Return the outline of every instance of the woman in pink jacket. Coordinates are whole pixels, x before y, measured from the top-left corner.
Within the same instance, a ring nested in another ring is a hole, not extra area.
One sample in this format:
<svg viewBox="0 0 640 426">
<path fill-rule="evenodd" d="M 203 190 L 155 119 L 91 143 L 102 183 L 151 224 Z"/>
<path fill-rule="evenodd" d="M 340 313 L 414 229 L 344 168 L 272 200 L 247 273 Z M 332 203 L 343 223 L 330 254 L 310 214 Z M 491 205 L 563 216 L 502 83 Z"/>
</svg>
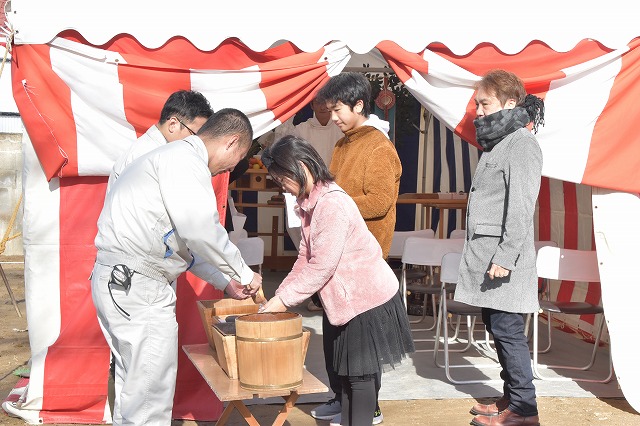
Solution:
<svg viewBox="0 0 640 426">
<path fill-rule="evenodd" d="M 407 315 L 399 291 L 399 284 L 395 274 L 383 258 L 380 245 L 368 229 L 354 201 L 337 185 L 317 151 L 306 140 L 293 136 L 285 136 L 263 151 L 262 160 L 273 179 L 282 186 L 283 190 L 296 196 L 302 223 L 302 238 L 297 259 L 291 271 L 276 290 L 275 296 L 264 305 L 262 312 L 280 312 L 302 303 L 317 291 L 331 325 L 331 330 L 323 330 L 333 335 L 334 368 L 343 383 L 342 425 L 371 425 L 376 402 L 374 377 L 380 375 L 384 365 L 395 366 L 414 348 Z"/>
</svg>

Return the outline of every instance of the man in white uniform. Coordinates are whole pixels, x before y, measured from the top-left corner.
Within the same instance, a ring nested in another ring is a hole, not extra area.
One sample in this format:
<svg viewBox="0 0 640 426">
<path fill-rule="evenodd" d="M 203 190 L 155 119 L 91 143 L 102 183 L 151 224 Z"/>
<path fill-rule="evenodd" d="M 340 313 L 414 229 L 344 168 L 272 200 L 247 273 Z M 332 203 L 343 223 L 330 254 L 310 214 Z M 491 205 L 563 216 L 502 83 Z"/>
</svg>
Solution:
<svg viewBox="0 0 640 426">
<path fill-rule="evenodd" d="M 237 247 L 230 243 L 227 232 L 219 222 L 216 199 L 211 183 L 211 176 L 232 170 L 247 153 L 253 137 L 251 125 L 246 115 L 236 109 L 223 109 L 211 116 L 197 134 L 153 150 L 127 166 L 108 192 L 103 209 L 98 220 L 98 232 L 95 242 L 98 251 L 91 282 L 93 300 L 101 327 L 115 359 L 115 395 L 113 425 L 170 425 L 177 369 L 178 349 L 178 327 L 175 314 L 176 294 L 170 283 L 187 270 L 236 298 L 241 299 L 253 294 L 261 287 L 262 279 L 243 260 Z"/>
<path fill-rule="evenodd" d="M 197 133 L 200 128 L 213 113 L 209 102 L 204 95 L 195 91 L 181 90 L 170 94 L 161 111 L 159 121 L 148 129 L 146 133 L 139 137 L 130 147 L 114 164 L 108 181 L 107 192 L 127 165 L 139 157 L 154 149 L 167 143 L 182 139 Z"/>
</svg>

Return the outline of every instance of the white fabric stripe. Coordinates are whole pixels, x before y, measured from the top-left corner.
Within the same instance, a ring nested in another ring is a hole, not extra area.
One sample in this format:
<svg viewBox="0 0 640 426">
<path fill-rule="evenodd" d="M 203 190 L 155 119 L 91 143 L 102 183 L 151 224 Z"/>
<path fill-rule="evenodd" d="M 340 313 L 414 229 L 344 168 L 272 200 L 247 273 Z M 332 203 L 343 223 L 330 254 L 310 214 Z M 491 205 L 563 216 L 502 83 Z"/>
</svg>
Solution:
<svg viewBox="0 0 640 426">
<path fill-rule="evenodd" d="M 640 250 L 640 228 L 637 224 L 640 216 L 640 200 L 639 195 L 593 188 L 593 216 L 596 248 L 598 255 L 602 292 L 602 301 L 606 311 L 607 321 L 611 342 L 613 361 L 620 386 L 627 400 L 636 410 L 640 410 L 640 393 L 637 386 L 640 381 L 640 371 L 637 367 L 637 340 L 637 322 L 633 320 L 637 307 L 637 302 L 640 298 L 640 288 L 637 284 L 637 279 L 629 279 L 637 276 L 637 254 Z"/>
<path fill-rule="evenodd" d="M 549 179 L 550 205 L 550 239 L 558 244 L 559 247 L 564 247 L 564 195 L 563 182 L 555 179 Z"/>
<path fill-rule="evenodd" d="M 260 87 L 263 77 L 260 67 L 256 65 L 237 71 L 203 70 L 191 70 L 191 81 L 192 89 L 200 92 L 206 96 L 215 111 L 225 107 L 237 108 L 249 116 L 256 138 L 275 128 L 281 123 L 267 107 L 268 101 Z M 347 64 L 350 58 L 350 54 L 344 43 L 335 42 L 325 47 L 323 55 L 318 59 L 318 63 L 328 61 L 326 68 L 328 76 L 339 74 Z"/>
<path fill-rule="evenodd" d="M 23 169 L 24 207 L 23 238 L 25 261 L 24 277 L 25 281 L 25 295 L 31 355 L 31 369 L 28 398 L 23 407 L 32 410 L 42 409 L 45 359 L 48 347 L 58 339 L 61 322 L 60 311 L 60 255 L 59 236 L 60 224 L 59 220 L 60 200 L 59 180 L 55 178 L 48 183 L 26 131 L 23 135 L 24 162 Z"/>
<path fill-rule="evenodd" d="M 544 155 L 543 175 L 572 182 L 582 182 L 587 161 L 594 127 L 608 100 L 616 76 L 621 68 L 621 60 L 618 58 L 598 67 L 599 61 L 591 61 L 581 65 L 563 70 L 567 77 L 552 82 L 545 98 L 545 124 L 536 135 Z"/>
<path fill-rule="evenodd" d="M 133 128 L 126 120 L 124 111 L 123 88 L 119 80 L 117 65 L 84 55 L 82 44 L 67 42 L 64 49 L 51 45 L 50 53 L 52 68 L 68 86 L 71 92 L 71 102 L 76 128 L 77 140 L 78 172 L 79 176 L 108 175 L 113 164 L 119 156 L 123 152 L 136 140 L 137 136 Z M 76 47 L 77 51 L 70 48 Z"/>
<path fill-rule="evenodd" d="M 407 88 L 418 101 L 436 116 L 440 120 L 452 128 L 456 128 L 464 116 L 468 104 L 474 93 L 473 86 L 479 77 L 467 71 L 431 52 L 426 50 L 423 57 L 428 63 L 428 76 L 413 70 L 411 78 L 404 84 Z"/>
</svg>

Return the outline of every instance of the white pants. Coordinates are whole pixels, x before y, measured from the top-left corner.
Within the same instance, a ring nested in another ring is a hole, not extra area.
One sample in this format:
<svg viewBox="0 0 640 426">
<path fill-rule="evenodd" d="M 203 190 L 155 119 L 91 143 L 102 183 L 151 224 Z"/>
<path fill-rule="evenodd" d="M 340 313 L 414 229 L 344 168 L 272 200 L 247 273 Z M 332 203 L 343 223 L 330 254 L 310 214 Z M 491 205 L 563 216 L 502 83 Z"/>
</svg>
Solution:
<svg viewBox="0 0 640 426">
<path fill-rule="evenodd" d="M 91 283 L 93 301 L 97 311 L 99 323 L 115 359 L 115 395 L 113 419 L 113 425 L 170 425 L 178 364 L 178 328 L 175 311 L 176 294 L 170 283 L 158 281 L 136 273 L 132 278 L 131 286 L 128 292 L 117 286 L 112 286 L 113 299 L 130 315 L 129 317 L 116 307 L 109 293 L 108 283 L 113 267 L 96 264 L 93 271 Z"/>
</svg>

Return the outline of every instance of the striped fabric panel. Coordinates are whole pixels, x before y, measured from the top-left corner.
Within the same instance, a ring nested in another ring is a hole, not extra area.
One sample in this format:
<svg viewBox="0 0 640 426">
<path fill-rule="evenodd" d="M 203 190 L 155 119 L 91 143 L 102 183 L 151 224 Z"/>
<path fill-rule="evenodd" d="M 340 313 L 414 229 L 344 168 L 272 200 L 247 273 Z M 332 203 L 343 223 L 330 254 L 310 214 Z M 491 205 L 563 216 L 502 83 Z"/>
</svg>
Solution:
<svg viewBox="0 0 640 426">
<path fill-rule="evenodd" d="M 423 177 L 425 184 L 421 192 L 432 193 L 468 193 L 471 186 L 472 177 L 479 159 L 481 151 L 456 135 L 437 118 L 432 117 L 427 127 L 427 134 L 422 136 L 423 158 L 426 160 L 424 170 L 418 175 Z M 451 209 L 446 211 L 446 217 L 442 217 L 445 228 L 445 235 L 449 235 L 453 229 L 462 228 L 463 220 L 460 210 Z M 439 227 L 443 226 L 441 220 L 441 211 L 434 209 L 430 212 L 430 224 L 434 232 L 439 232 Z"/>
<path fill-rule="evenodd" d="M 150 51 L 128 36 L 116 38 L 102 48 L 89 47 L 73 39 L 57 38 L 48 45 L 16 45 L 14 55 L 22 60 L 12 62 L 12 69 L 14 97 L 44 168 L 47 177 L 106 176 L 117 157 L 156 121 L 167 97 L 176 90 L 189 89 L 202 91 L 215 110 L 225 107 L 234 107 L 249 115 L 256 137 L 279 125 L 312 99 L 315 93 L 331 76 L 341 72 L 351 55 L 343 43 L 335 42 L 316 52 L 310 53 L 301 52 L 288 43 L 261 53 L 253 52 L 237 41 L 229 40 L 214 51 L 204 53 L 183 39 L 170 40 L 163 48 Z"/>
<path fill-rule="evenodd" d="M 640 146 L 637 131 L 628 116 L 638 117 L 636 101 L 640 88 L 635 82 L 640 78 L 640 67 L 634 66 L 640 53 L 640 39 L 635 39 L 626 47 L 612 51 L 592 40 L 584 40 L 569 52 L 556 52 L 540 42 L 533 42 L 516 55 L 506 55 L 489 45 L 480 45 L 467 55 L 457 56 L 445 46 L 435 42 L 419 55 L 406 52 L 392 42 L 380 42 L 377 47 L 408 89 L 421 104 L 465 140 L 474 143 L 475 133 L 472 122 L 475 117 L 474 85 L 490 68 L 502 68 L 514 72 L 522 78 L 528 92 L 545 99 L 545 125 L 539 129 L 537 137 L 544 155 L 543 175 L 561 180 L 630 192 L 640 192 Z"/>
</svg>

